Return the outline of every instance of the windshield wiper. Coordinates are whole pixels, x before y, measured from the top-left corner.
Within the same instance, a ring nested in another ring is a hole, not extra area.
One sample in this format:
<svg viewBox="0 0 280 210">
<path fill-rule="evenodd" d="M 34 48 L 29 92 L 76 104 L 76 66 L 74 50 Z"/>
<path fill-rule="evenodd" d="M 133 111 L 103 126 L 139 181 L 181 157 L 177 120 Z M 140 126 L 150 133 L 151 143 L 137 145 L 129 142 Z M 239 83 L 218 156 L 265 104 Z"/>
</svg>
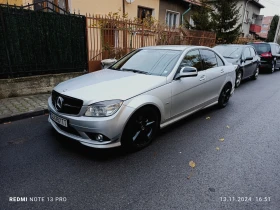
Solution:
<svg viewBox="0 0 280 210">
<path fill-rule="evenodd" d="M 234 57 L 224 56 L 223 57 L 225 58 L 234 59 Z"/>
<path fill-rule="evenodd" d="M 136 73 L 145 74 L 146 74 L 146 75 L 150 73 L 144 71 L 133 69 L 128 69 L 124 68 L 120 70 L 124 71 L 128 71 Z"/>
</svg>

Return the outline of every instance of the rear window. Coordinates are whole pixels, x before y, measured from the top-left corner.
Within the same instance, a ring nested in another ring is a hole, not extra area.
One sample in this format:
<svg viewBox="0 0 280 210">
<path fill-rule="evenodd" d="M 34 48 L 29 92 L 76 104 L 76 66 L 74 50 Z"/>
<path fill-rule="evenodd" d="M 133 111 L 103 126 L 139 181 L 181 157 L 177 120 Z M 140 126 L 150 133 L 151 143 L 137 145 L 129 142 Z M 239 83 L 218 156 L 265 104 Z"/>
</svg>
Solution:
<svg viewBox="0 0 280 210">
<path fill-rule="evenodd" d="M 254 46 L 256 50 L 259 55 L 263 53 L 271 52 L 271 48 L 269 44 L 262 43 L 258 44 L 254 43 L 249 44 L 253 46 Z"/>
</svg>

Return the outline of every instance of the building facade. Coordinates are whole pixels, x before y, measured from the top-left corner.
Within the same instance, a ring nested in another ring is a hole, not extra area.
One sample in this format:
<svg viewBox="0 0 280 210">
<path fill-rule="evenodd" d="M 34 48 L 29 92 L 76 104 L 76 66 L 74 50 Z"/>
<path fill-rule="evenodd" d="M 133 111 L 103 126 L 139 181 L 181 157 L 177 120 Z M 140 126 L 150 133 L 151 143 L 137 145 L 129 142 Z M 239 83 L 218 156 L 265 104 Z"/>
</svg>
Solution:
<svg viewBox="0 0 280 210">
<path fill-rule="evenodd" d="M 116 13 L 114 12 L 119 12 L 121 15 L 124 12 L 128 14 L 128 18 L 132 19 L 137 18 L 143 18 L 151 16 L 155 18 L 156 19 L 158 19 L 159 15 L 159 4 L 160 0 L 101 0 L 103 1 L 95 0 L 71 0 L 70 5 L 70 10 L 73 14 L 74 11 L 83 15 L 89 14 L 93 15 L 106 15 L 110 13 L 111 12 Z"/>
<path fill-rule="evenodd" d="M 274 16 L 267 16 L 265 17 L 264 17 L 262 22 L 261 31 L 262 32 L 258 33 L 258 36 L 263 39 L 266 39 L 268 35 L 269 29 L 270 31 L 270 27 L 273 17 Z"/>
<path fill-rule="evenodd" d="M 23 5 L 23 0 L 0 0 L 0 4 L 6 4 L 19 6 Z"/>
<path fill-rule="evenodd" d="M 242 29 L 241 27 L 243 37 L 255 37 L 257 33 L 261 33 L 261 28 L 263 17 L 264 16 L 260 15 L 260 9 L 265 8 L 261 3 L 260 5 L 259 0 L 239 0 L 238 5 L 240 13 L 240 21 L 237 23 L 242 25 Z"/>
<path fill-rule="evenodd" d="M 194 6 L 199 6 L 199 1 L 191 0 L 160 0 L 159 11 L 159 20 L 161 23 L 165 23 L 167 26 L 172 27 L 177 27 L 180 25 L 184 25 L 184 20 L 188 21 L 190 24 L 194 24 L 192 22 L 191 15 L 194 8 Z"/>
</svg>

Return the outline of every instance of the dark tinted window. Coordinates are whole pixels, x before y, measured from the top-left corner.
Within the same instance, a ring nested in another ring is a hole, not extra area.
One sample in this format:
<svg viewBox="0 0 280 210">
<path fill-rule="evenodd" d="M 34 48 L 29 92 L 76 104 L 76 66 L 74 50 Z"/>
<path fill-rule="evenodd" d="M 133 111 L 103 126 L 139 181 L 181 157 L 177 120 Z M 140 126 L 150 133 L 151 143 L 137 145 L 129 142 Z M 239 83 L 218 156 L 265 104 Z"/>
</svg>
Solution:
<svg viewBox="0 0 280 210">
<path fill-rule="evenodd" d="M 180 71 L 182 67 L 184 67 L 188 66 L 197 68 L 198 71 L 201 71 L 202 69 L 202 62 L 200 54 L 198 50 L 194 50 L 192 51 L 187 53 L 180 65 L 178 71 Z"/>
<path fill-rule="evenodd" d="M 251 57 L 251 55 L 249 47 L 248 47 L 244 49 L 243 56 L 242 55 L 243 59 L 245 59 L 248 57 Z"/>
<path fill-rule="evenodd" d="M 251 56 L 254 57 L 256 56 L 255 50 L 252 48 L 250 48 Z"/>
<path fill-rule="evenodd" d="M 126 56 L 120 60 L 110 68 L 116 70 L 138 71 L 136 70 L 141 71 L 148 74 L 162 76 L 167 76 L 172 70 L 176 64 L 182 52 L 183 51 L 171 50 L 166 50 L 144 49 L 140 49 L 142 50 L 137 50 Z"/>
<path fill-rule="evenodd" d="M 207 50 L 200 50 L 201 55 L 203 62 L 203 69 L 206 70 L 211 68 L 216 67 L 218 66 L 217 61 L 216 55 L 213 51 Z"/>
<path fill-rule="evenodd" d="M 269 44 L 265 43 L 253 43 L 249 45 L 255 46 L 254 47 L 259 55 L 263 53 L 270 52 L 271 52 L 271 48 Z"/>
<path fill-rule="evenodd" d="M 213 48 L 215 50 L 223 56 L 223 57 L 227 58 L 231 58 L 233 59 L 242 57 L 241 56 L 242 51 L 243 47 L 242 46 L 234 45 L 220 45 Z"/>
<path fill-rule="evenodd" d="M 217 55 L 216 55 L 218 66 L 224 66 L 224 63 L 221 58 Z"/>
</svg>

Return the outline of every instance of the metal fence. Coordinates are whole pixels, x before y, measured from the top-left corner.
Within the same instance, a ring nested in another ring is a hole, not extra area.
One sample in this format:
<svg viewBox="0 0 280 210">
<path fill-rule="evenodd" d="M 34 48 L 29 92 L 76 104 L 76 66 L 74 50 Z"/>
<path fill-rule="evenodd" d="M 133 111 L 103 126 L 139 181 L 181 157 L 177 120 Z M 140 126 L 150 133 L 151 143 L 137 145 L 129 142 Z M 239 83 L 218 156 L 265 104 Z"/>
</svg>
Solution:
<svg viewBox="0 0 280 210">
<path fill-rule="evenodd" d="M 8 78 L 53 73 L 72 72 L 83 71 L 87 69 L 86 22 L 86 20 L 84 16 L 70 14 L 65 11 L 62 15 L 63 11 L 60 7 L 58 13 L 55 5 L 47 4 L 43 0 L 39 6 L 35 4 L 22 7 L 18 7 L 6 5 L 0 5 L 0 78 Z M 36 11 L 33 11 L 34 8 L 40 8 Z"/>
<path fill-rule="evenodd" d="M 88 44 L 88 51 L 89 71 L 94 71 L 99 69 L 101 60 L 109 58 L 119 58 L 131 51 L 138 48 L 146 46 L 165 45 L 202 45 L 211 47 L 215 45 L 216 38 L 216 34 L 212 32 L 198 31 L 192 31 L 180 28 L 169 28 L 163 25 L 157 23 L 141 22 L 141 20 L 127 20 L 127 19 L 96 15 L 94 16 L 86 15 L 87 40 Z"/>
</svg>

